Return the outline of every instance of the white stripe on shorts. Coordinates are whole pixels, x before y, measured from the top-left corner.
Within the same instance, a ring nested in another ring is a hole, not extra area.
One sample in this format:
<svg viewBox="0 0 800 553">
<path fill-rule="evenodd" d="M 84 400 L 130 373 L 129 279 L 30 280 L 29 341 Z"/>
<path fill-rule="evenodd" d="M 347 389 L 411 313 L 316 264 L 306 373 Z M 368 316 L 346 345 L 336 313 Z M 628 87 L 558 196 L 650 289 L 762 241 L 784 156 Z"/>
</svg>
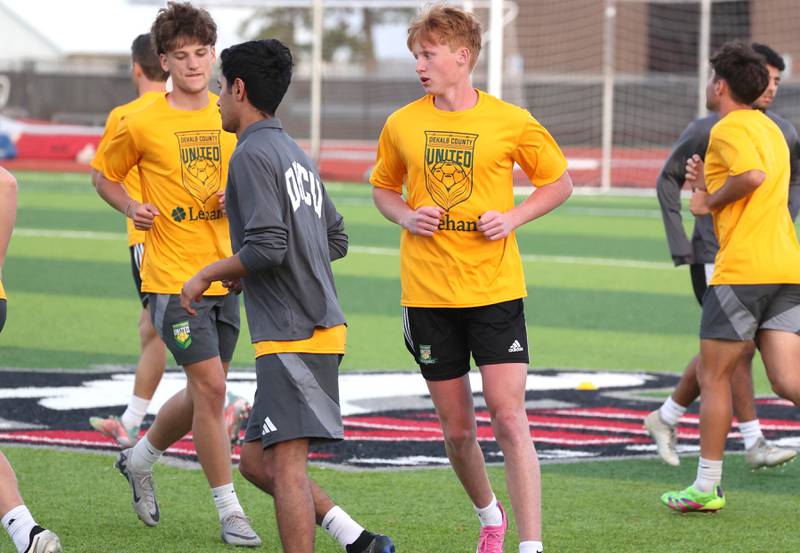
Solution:
<svg viewBox="0 0 800 553">
<path fill-rule="evenodd" d="M 136 264 L 137 270 L 141 271 L 141 268 L 144 250 L 144 243 L 138 243 L 133 245 L 134 251 L 134 257 Z"/>
<path fill-rule="evenodd" d="M 412 350 L 414 350 L 414 343 L 411 337 L 410 324 L 408 315 L 408 311 L 407 307 L 403 307 L 403 323 L 405 340 Z"/>
</svg>

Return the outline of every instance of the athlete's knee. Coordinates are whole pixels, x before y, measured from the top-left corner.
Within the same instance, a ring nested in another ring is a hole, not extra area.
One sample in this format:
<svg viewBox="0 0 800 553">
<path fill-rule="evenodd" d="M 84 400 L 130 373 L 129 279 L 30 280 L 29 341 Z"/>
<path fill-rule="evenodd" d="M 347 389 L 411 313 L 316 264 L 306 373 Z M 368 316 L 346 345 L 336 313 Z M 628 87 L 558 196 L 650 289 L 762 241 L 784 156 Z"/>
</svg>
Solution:
<svg viewBox="0 0 800 553">
<path fill-rule="evenodd" d="M 507 407 L 498 409 L 492 413 L 493 427 L 497 440 L 510 444 L 520 444 L 530 440 L 530 433 L 524 409 Z"/>
<path fill-rule="evenodd" d="M 774 393 L 780 397 L 792 402 L 797 406 L 800 406 L 800 380 L 792 378 L 780 377 L 771 376 L 770 379 L 771 386 Z"/>
<path fill-rule="evenodd" d="M 447 446 L 450 450 L 456 453 L 460 452 L 469 448 L 478 441 L 475 428 L 471 426 L 450 426 L 444 430 L 444 439 Z"/>
<path fill-rule="evenodd" d="M 224 405 L 226 390 L 226 382 L 221 372 L 219 375 L 212 375 L 208 374 L 200 376 L 193 376 L 191 386 L 195 408 L 207 406 L 216 408 L 220 408 Z"/>
<path fill-rule="evenodd" d="M 240 474 L 247 480 L 267 493 L 272 494 L 274 483 L 274 476 L 271 466 L 265 462 L 263 456 L 259 455 L 243 455 L 240 457 L 239 470 Z"/>
</svg>

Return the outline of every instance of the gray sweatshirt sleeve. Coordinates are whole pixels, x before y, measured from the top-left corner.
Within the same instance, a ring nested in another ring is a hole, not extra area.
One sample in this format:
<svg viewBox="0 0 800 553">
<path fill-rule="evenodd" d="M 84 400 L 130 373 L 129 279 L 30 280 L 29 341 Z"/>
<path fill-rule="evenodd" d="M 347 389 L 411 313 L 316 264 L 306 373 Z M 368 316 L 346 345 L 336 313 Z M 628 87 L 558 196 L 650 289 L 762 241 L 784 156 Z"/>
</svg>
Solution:
<svg viewBox="0 0 800 553">
<path fill-rule="evenodd" d="M 676 266 L 693 263 L 693 249 L 684 229 L 682 220 L 680 195 L 684 182 L 686 160 L 694 154 L 704 157 L 708 138 L 707 129 L 694 120 L 684 131 L 675 143 L 669 155 L 657 180 L 657 195 L 660 206 L 670 253 Z"/>
<path fill-rule="evenodd" d="M 266 159 L 244 150 L 231 159 L 230 170 L 234 177 L 237 195 L 237 204 L 244 228 L 244 235 L 241 248 L 238 253 L 240 260 L 250 275 L 257 273 L 281 264 L 287 251 L 288 235 L 288 227 L 284 220 L 282 206 L 283 200 L 278 193 L 278 180 L 273 168 Z"/>
<path fill-rule="evenodd" d="M 345 257 L 347 253 L 349 244 L 349 239 L 346 233 L 342 215 L 338 212 L 330 199 L 326 189 L 323 196 L 323 208 L 327 224 L 327 235 L 330 259 L 332 261 Z"/>
</svg>

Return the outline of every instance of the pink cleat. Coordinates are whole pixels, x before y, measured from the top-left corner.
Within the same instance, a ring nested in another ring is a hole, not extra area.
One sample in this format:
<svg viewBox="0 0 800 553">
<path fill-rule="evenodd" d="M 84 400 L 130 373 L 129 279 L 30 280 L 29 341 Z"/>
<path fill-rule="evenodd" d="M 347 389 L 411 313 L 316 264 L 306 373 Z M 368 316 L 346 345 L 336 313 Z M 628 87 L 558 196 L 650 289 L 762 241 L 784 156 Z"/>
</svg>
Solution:
<svg viewBox="0 0 800 553">
<path fill-rule="evenodd" d="M 243 398 L 228 392 L 228 404 L 224 410 L 224 417 L 225 427 L 231 444 L 236 445 L 240 439 L 241 422 L 248 420 L 252 409 L 250 404 Z"/>
<path fill-rule="evenodd" d="M 482 526 L 480 532 L 480 537 L 476 553 L 502 553 L 505 534 L 508 522 L 507 517 L 499 501 L 497 504 L 502 516 L 502 524 L 494 526 Z"/>
<path fill-rule="evenodd" d="M 91 426 L 96 430 L 105 436 L 112 439 L 123 449 L 133 447 L 138 440 L 140 430 L 139 426 L 127 428 L 118 417 L 112 416 L 107 418 L 91 417 L 89 421 Z"/>
</svg>

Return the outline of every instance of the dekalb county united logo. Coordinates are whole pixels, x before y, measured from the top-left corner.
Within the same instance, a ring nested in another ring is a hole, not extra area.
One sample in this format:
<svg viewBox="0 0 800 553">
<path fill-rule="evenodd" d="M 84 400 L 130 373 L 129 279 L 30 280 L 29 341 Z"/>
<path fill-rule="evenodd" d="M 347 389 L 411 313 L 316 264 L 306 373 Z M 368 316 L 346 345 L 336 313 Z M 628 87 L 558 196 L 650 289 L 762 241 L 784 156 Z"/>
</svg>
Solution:
<svg viewBox="0 0 800 553">
<path fill-rule="evenodd" d="M 431 345 L 426 345 L 420 344 L 420 354 L 419 359 L 420 363 L 427 364 L 432 364 L 436 363 L 436 358 L 432 357 L 431 349 Z"/>
<path fill-rule="evenodd" d="M 192 341 L 190 327 L 188 321 L 183 321 L 172 325 L 173 335 L 176 342 L 182 349 L 187 349 L 191 345 Z"/>
<path fill-rule="evenodd" d="M 182 222 L 186 217 L 186 213 L 183 207 L 177 207 L 172 210 L 171 216 L 175 222 Z"/>
<path fill-rule="evenodd" d="M 219 130 L 208 130 L 206 131 L 188 131 L 175 133 L 179 144 L 183 185 L 185 190 L 196 199 L 203 203 L 221 188 L 221 146 Z"/>
<path fill-rule="evenodd" d="M 473 189 L 473 172 L 475 143 L 478 138 L 477 134 L 436 131 L 425 131 L 425 171 L 426 188 L 434 202 L 446 211 L 465 201 L 471 196 Z"/>
</svg>

